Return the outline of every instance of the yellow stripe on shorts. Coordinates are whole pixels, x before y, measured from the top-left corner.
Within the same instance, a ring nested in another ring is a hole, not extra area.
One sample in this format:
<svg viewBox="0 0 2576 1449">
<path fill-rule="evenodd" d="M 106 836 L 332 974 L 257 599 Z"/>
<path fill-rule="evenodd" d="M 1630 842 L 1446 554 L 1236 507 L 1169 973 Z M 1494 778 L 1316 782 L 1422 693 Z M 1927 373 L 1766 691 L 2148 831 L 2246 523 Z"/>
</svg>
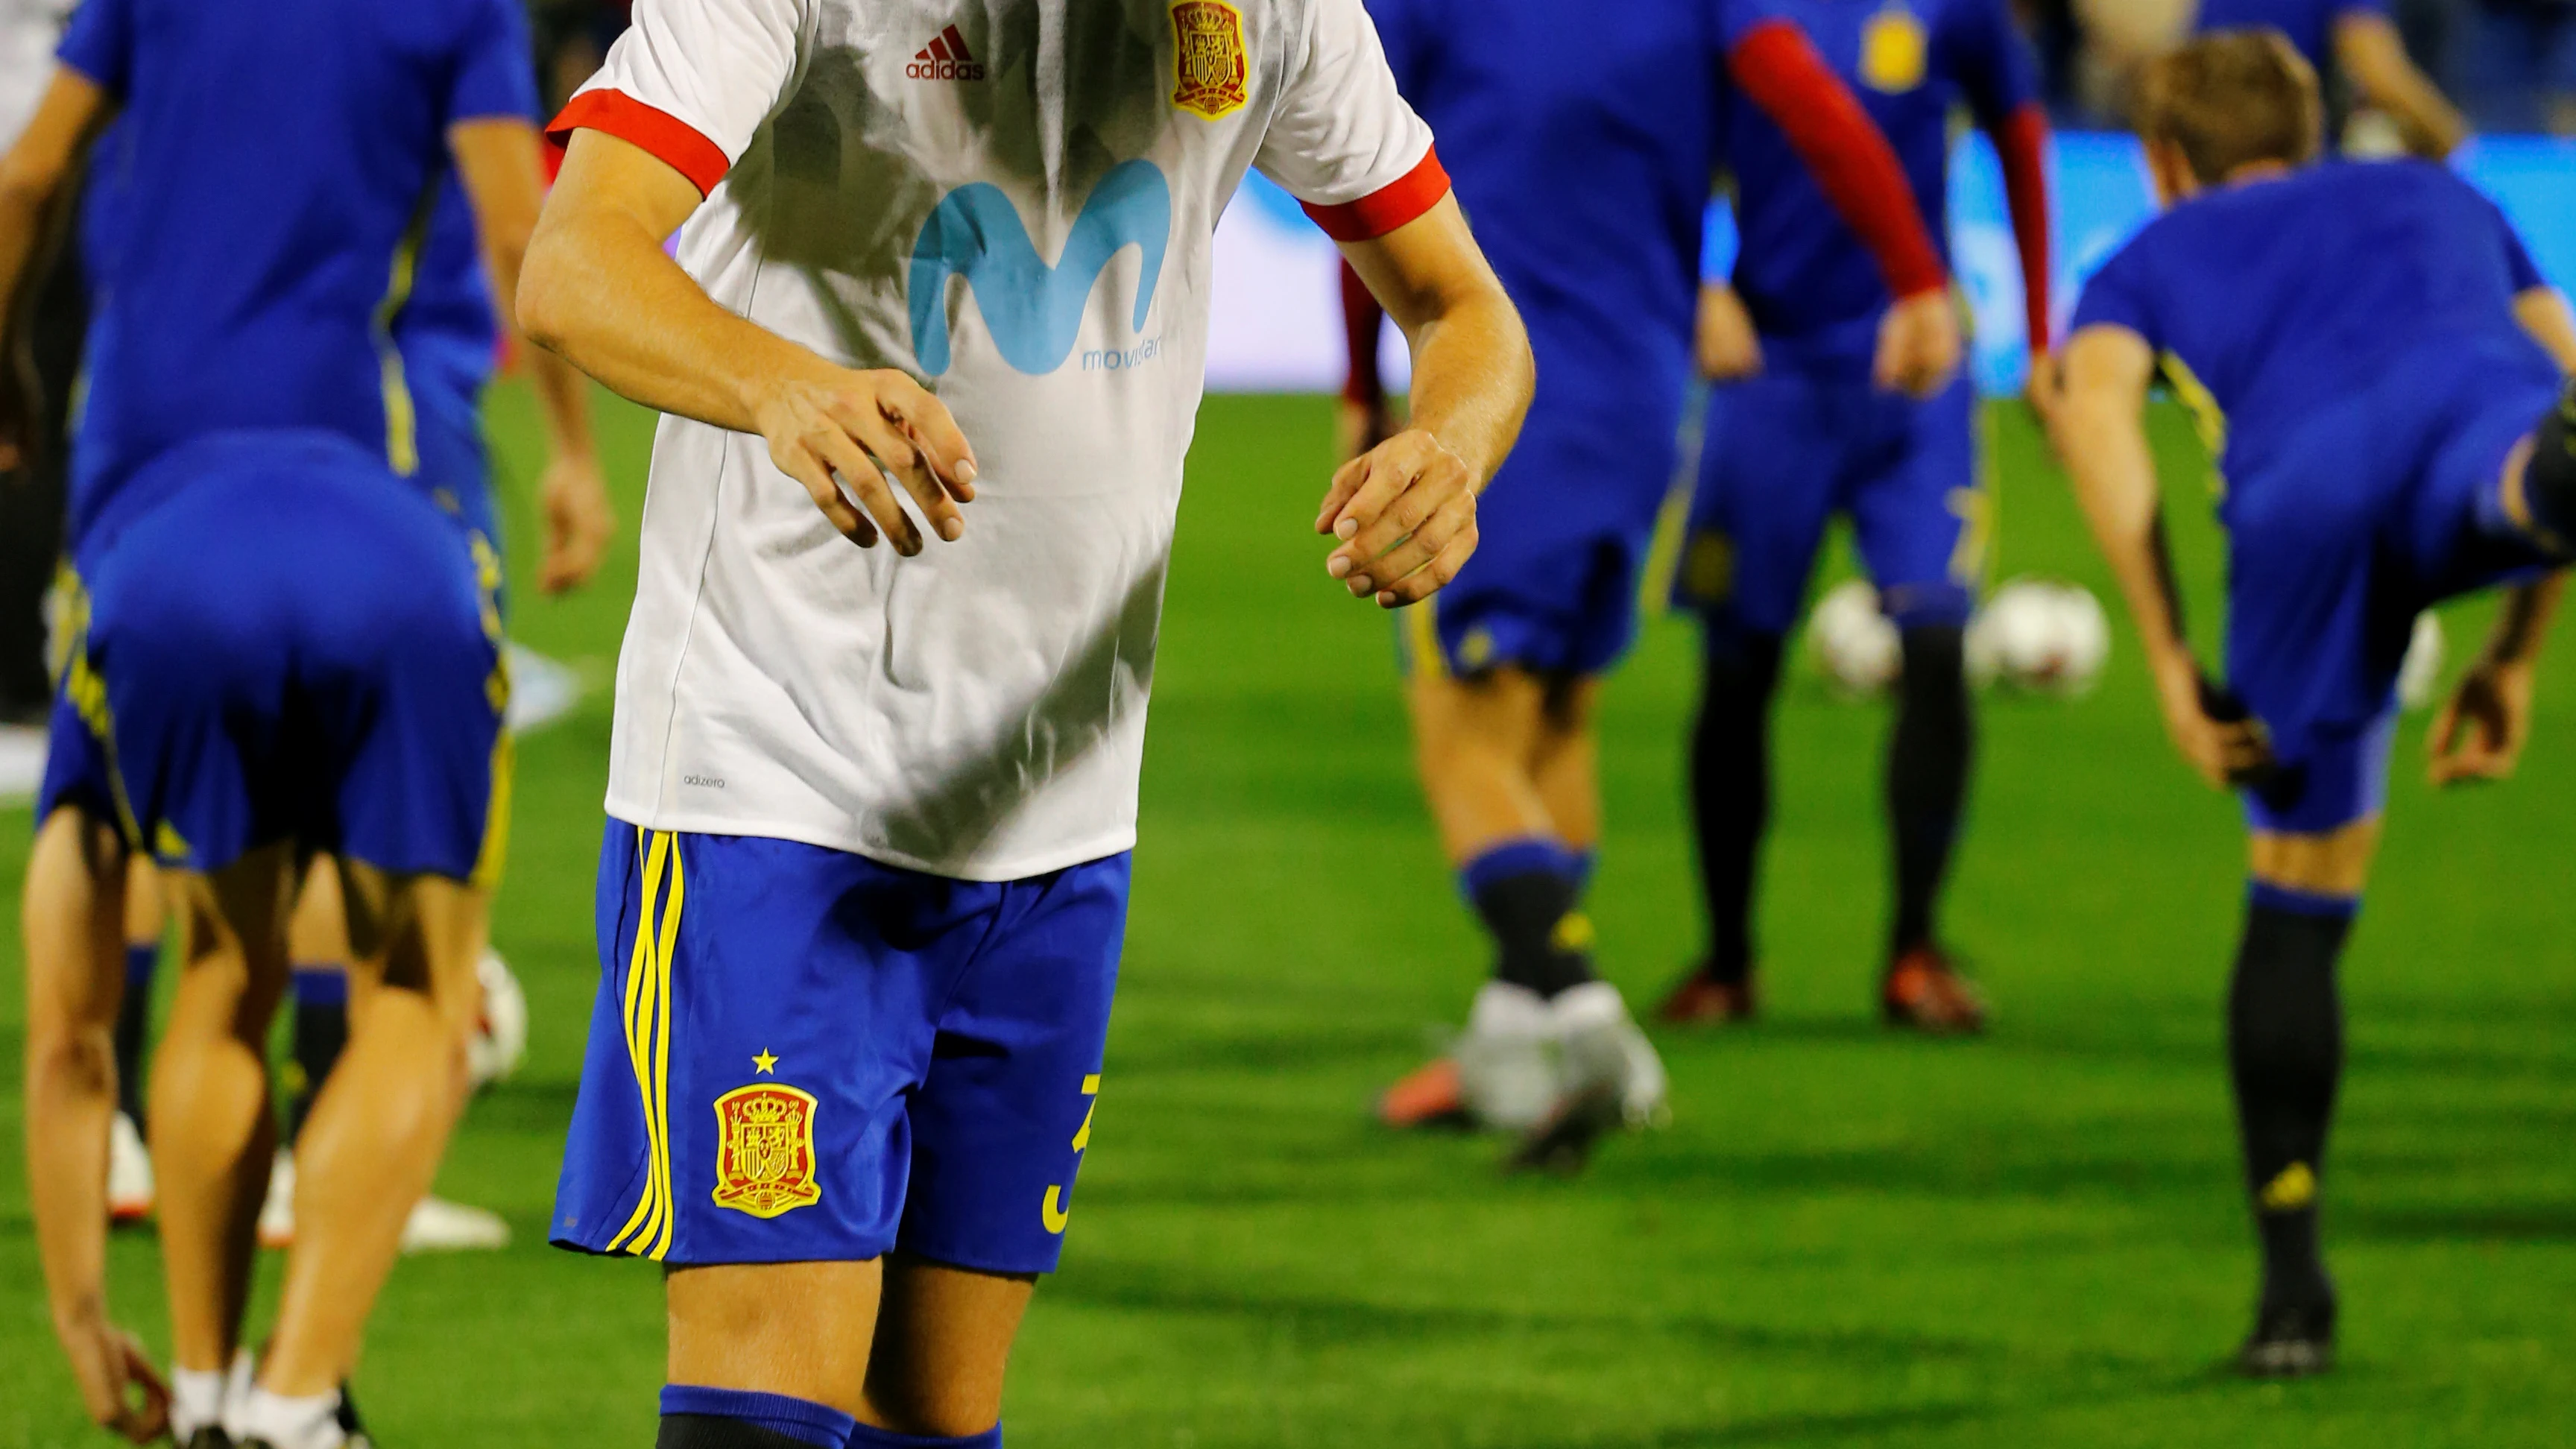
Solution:
<svg viewBox="0 0 2576 1449">
<path fill-rule="evenodd" d="M 638 832 L 637 844 L 642 874 L 641 911 L 635 930 L 624 999 L 623 1027 L 647 1133 L 648 1163 L 644 1188 L 626 1225 L 606 1244 L 606 1250 L 659 1259 L 668 1249 L 671 1227 L 667 1125 L 667 1055 L 669 1042 L 668 955 L 675 938 L 682 898 L 675 838 L 667 832 Z M 673 882 L 668 903 L 661 903 L 666 866 Z"/>
</svg>

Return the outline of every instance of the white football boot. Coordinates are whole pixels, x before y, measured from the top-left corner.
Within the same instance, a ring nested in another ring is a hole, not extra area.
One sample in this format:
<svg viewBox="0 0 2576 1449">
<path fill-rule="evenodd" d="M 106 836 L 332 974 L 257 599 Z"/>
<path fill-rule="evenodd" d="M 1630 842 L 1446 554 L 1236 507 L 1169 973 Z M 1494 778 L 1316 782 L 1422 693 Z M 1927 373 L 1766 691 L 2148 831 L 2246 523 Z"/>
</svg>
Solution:
<svg viewBox="0 0 2576 1449">
<path fill-rule="evenodd" d="M 1580 1170 L 1601 1138 L 1617 1129 L 1659 1125 L 1669 1117 L 1667 1076 L 1658 1054 L 1634 1021 L 1615 985 L 1597 980 L 1564 991 L 1547 1004 L 1549 1033 L 1561 1076 L 1557 1095 L 1543 1118 L 1528 1129 L 1510 1164 L 1515 1170 L 1538 1170 L 1566 1174 Z"/>
<path fill-rule="evenodd" d="M 291 1246 L 294 1238 L 294 1213 L 295 1167 L 292 1153 L 281 1147 L 275 1155 L 257 1226 L 258 1241 L 261 1247 L 282 1251 Z"/>
<path fill-rule="evenodd" d="M 149 1153 L 135 1120 L 121 1111 L 113 1116 L 109 1148 L 108 1201 L 110 1221 L 121 1224 L 138 1222 L 150 1216 L 155 1204 L 155 1182 Z"/>
<path fill-rule="evenodd" d="M 1503 1131 L 1528 1132 L 1545 1122 L 1561 1095 L 1562 1083 L 1549 1003 L 1527 988 L 1489 979 L 1476 996 L 1466 1031 L 1453 1044 L 1462 1101 L 1478 1125 Z"/>
<path fill-rule="evenodd" d="M 414 1206 L 406 1221 L 401 1239 L 401 1251 L 406 1255 L 435 1252 L 496 1251 L 508 1247 L 512 1236 L 507 1222 L 496 1213 L 429 1195 Z"/>
</svg>

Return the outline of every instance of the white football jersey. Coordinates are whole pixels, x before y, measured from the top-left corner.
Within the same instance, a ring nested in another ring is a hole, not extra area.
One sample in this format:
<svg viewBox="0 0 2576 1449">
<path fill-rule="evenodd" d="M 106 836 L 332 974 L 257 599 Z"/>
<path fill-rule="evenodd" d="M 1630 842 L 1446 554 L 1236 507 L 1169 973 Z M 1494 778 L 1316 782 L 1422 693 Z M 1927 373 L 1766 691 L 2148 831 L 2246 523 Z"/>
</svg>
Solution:
<svg viewBox="0 0 2576 1449">
<path fill-rule="evenodd" d="M 841 538 L 752 436 L 665 416 L 653 452 L 638 592 L 619 664 L 608 813 L 645 828 L 787 838 L 961 879 L 1021 879 L 1132 846 L 1146 707 L 1182 469 L 1203 387 L 1213 228 L 1248 167 L 1259 166 L 1343 240 L 1378 236 L 1426 212 L 1448 191 L 1426 128 L 1399 96 L 1360 0 L 640 0 L 632 27 L 555 127 L 599 129 L 644 147 L 689 177 L 708 197 L 681 234 L 678 260 L 718 303 L 841 364 L 907 370 L 942 398 L 975 448 L 980 471 L 963 538 L 907 559 Z"/>
</svg>

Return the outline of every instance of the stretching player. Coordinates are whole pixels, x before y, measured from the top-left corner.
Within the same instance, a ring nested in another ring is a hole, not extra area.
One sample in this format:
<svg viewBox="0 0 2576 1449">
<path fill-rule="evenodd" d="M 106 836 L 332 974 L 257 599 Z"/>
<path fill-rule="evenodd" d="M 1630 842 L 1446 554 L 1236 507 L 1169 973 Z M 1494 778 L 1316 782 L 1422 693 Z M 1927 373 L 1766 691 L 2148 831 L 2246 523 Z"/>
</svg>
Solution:
<svg viewBox="0 0 2576 1449">
<path fill-rule="evenodd" d="M 1439 0 L 1374 0 L 1373 11 L 1406 94 L 1458 147 L 1460 202 L 1476 220 L 1507 288 L 1527 304 L 1540 380 L 1526 433 L 1484 504 L 1481 556 L 1435 607 L 1407 616 L 1408 702 L 1427 801 L 1461 890 L 1494 940 L 1495 963 L 1454 1052 L 1396 1083 L 1379 1109 L 1396 1126 L 1466 1115 L 1526 1135 L 1519 1161 L 1569 1166 L 1600 1131 L 1662 1109 L 1664 1071 L 1614 988 L 1593 974 L 1591 925 L 1580 909 L 1602 825 L 1592 720 L 1600 681 L 1634 634 L 1642 562 L 1673 474 L 1691 354 L 1692 305 L 1729 81 L 1776 123 L 1875 257 L 1895 304 L 1876 339 L 1878 379 L 1930 391 L 1954 370 L 1959 340 L 1942 261 L 1886 140 L 1777 0 L 1655 0 L 1601 26 L 1595 8 L 1568 0 L 1506 0 L 1465 12 Z M 1352 359 L 1356 372 L 1374 364 L 1375 324 Z"/>
<path fill-rule="evenodd" d="M 417 284 L 392 328 L 417 414 L 420 464 L 414 477 L 432 499 L 498 550 L 504 538 L 482 426 L 482 398 L 503 338 L 491 299 L 477 214 L 455 177 L 441 185 L 420 248 Z M 537 585 L 550 595 L 577 587 L 595 572 L 615 524 L 591 431 L 587 380 L 548 353 L 529 357 L 550 459 L 538 483 L 537 501 L 547 529 Z M 326 859 L 314 862 L 292 923 L 292 1051 L 285 1140 L 291 1146 L 346 1041 L 349 1019 L 345 922 L 335 865 Z M 496 1248 L 507 1245 L 508 1225 L 494 1213 L 431 1195 L 416 1204 L 404 1226 L 404 1251 Z M 500 232 L 499 245 L 522 250 L 542 195 L 534 113 L 527 118 L 527 177 L 505 214 L 481 218 Z M 292 1240 L 294 1172 L 291 1154 L 280 1150 L 259 1224 L 262 1244 L 283 1247 Z"/>
<path fill-rule="evenodd" d="M 573 139 L 533 250 L 521 317 L 531 336 L 667 418 L 656 442 L 637 602 L 622 654 L 599 897 L 602 985 L 555 1215 L 558 1243 L 668 1265 L 663 1446 L 997 1445 L 1004 1363 L 1036 1276 L 1055 1269 L 1093 1119 L 1127 893 L 1145 710 L 1183 457 L 1203 382 L 1212 229 L 1248 165 L 1302 197 L 1403 323 L 1416 348 L 1413 426 L 1336 473 L 1317 519 L 1332 579 L 1386 608 L 1419 602 L 1447 582 L 1477 545 L 1476 495 L 1518 429 L 1533 371 L 1520 323 L 1469 235 L 1423 125 L 1398 96 L 1359 0 L 1189 0 L 1135 10 L 1056 0 L 985 10 L 894 0 L 642 0 L 603 70 L 558 119 Z"/>
<path fill-rule="evenodd" d="M 2310 1374 L 2330 1365 L 2337 1303 L 2319 1251 L 2318 1216 L 2326 1138 L 2342 1067 L 2342 1018 L 2334 976 L 2378 844 L 2399 666 L 2419 610 L 2498 581 L 2516 585 L 2502 624 L 2433 733 L 2437 782 L 2510 773 L 2528 729 L 2533 661 L 2556 594 L 2576 524 L 2576 467 L 2561 371 L 2576 367 L 2576 327 L 2496 208 L 2443 168 L 2421 163 L 2315 165 L 2322 117 L 2312 70 L 2272 31 L 2206 36 L 2152 66 L 2139 119 L 2158 192 L 2172 208 L 2109 261 L 2086 289 L 2070 329 L 2054 432 L 2091 525 L 2120 579 L 2174 744 L 2203 779 L 2241 790 L 2250 831 L 2248 911 L 2229 998 L 2229 1048 L 2249 1191 L 2262 1245 L 2263 1294 L 2240 1365 L 2252 1375 Z M 2206 680 L 2182 631 L 2141 412 L 2158 369 L 2219 447 L 2230 554 L 2225 688 Z"/>
<path fill-rule="evenodd" d="M 1939 944 L 1934 918 L 1967 794 L 1975 738 L 1962 639 L 1985 569 L 1994 506 L 1979 475 L 1975 387 L 1963 377 L 1926 400 L 1883 391 L 1870 379 L 1871 347 L 1893 299 L 1869 257 L 1796 160 L 1777 124 L 1740 103 L 1730 118 L 1727 156 L 1744 243 L 1732 282 L 1703 287 L 1698 338 L 1701 370 L 1713 381 L 1698 488 L 1673 598 L 1702 622 L 1704 694 L 1690 750 L 1693 815 L 1710 940 L 1704 962 L 1665 999 L 1658 1015 L 1675 1024 L 1742 1021 L 1756 1012 L 1752 915 L 1758 856 L 1769 818 L 1770 723 L 1784 648 L 1832 516 L 1842 513 L 1904 647 L 1896 719 L 1885 766 L 1895 905 L 1881 994 L 1888 1021 L 1937 1034 L 1980 1029 L 1985 1008 Z M 1903 160 L 1927 232 L 1945 239 L 1952 109 L 1964 102 L 1997 146 L 2019 247 L 2035 376 L 2044 375 L 2050 312 L 2046 131 L 2031 61 L 2003 0 L 1915 0 L 1870 8 L 1832 0 L 1780 0 L 1863 103 Z"/>
<path fill-rule="evenodd" d="M 0 290 L 15 291 L 37 217 L 92 122 L 121 107 L 127 179 L 104 306 L 93 328 L 88 400 L 75 450 L 74 562 L 110 549 L 109 526 L 231 465 L 196 449 L 214 434 L 245 427 L 322 428 L 354 440 L 397 471 L 417 473 L 416 403 L 387 327 L 400 315 L 423 208 L 453 149 L 506 299 L 537 195 L 525 46 L 515 8 L 495 0 L 365 9 L 310 1 L 144 9 L 128 0 L 90 0 L 76 19 L 37 123 L 7 161 L 0 196 Z M 360 854 L 363 908 L 420 893 L 362 867 L 429 868 L 386 835 L 474 818 L 496 763 L 488 752 L 443 781 L 442 814 L 416 808 L 425 781 L 387 770 L 362 818 L 316 821 L 277 811 L 260 780 L 261 814 L 210 835 L 136 833 L 146 823 L 107 737 L 127 721 L 126 688 L 173 690 L 133 706 L 145 724 L 202 702 L 186 670 L 106 665 L 106 600 L 75 590 L 95 647 L 66 677 L 29 895 L 30 996 L 48 1005 L 44 1034 L 69 1046 L 29 1055 L 37 1211 L 58 1324 L 94 1414 L 130 1432 L 150 1432 L 143 1409 L 125 1401 L 94 1226 L 114 1080 L 101 1045 L 116 1005 L 124 851 L 141 844 L 184 872 L 192 954 L 155 1073 L 153 1127 L 177 1361 L 171 1419 L 181 1439 L 217 1434 L 249 1267 L 250 1223 L 270 1164 L 264 1031 L 283 977 L 283 940 L 228 937 L 208 916 L 240 850 L 248 873 L 271 872 L 286 836 L 311 850 L 336 827 Z M 278 1330 L 249 1409 L 252 1432 L 282 1448 L 339 1442 L 337 1391 L 405 1213 L 425 1190 L 459 1094 L 449 1072 L 472 987 L 471 953 L 460 985 L 445 950 L 400 956 L 355 1027 L 347 1066 L 315 1110 L 303 1191 L 307 1230 L 292 1260 Z M 411 486 L 423 549 L 464 548 L 467 531 Z M 361 625 L 384 579 L 366 575 L 322 611 Z M 479 890 L 428 886 L 443 919 L 475 917 Z M 307 476 L 356 476 L 319 443 L 296 445 Z M 487 668 L 475 676 L 476 708 L 492 714 L 507 683 Z M 478 727 L 471 718 L 410 757 L 425 763 Z M 400 919 L 368 923 L 379 941 L 416 936 L 419 922 Z M 192 659 L 218 676 L 241 655 L 209 645 Z M 304 737 L 287 758 L 348 766 Z M 206 466 L 159 466 L 182 447 Z M 119 658 L 152 657 L 126 633 Z M 428 863 L 463 874 L 451 848 Z M 366 973 L 388 970 L 371 939 Z M 140 748 L 124 765 L 166 764 Z"/>
</svg>

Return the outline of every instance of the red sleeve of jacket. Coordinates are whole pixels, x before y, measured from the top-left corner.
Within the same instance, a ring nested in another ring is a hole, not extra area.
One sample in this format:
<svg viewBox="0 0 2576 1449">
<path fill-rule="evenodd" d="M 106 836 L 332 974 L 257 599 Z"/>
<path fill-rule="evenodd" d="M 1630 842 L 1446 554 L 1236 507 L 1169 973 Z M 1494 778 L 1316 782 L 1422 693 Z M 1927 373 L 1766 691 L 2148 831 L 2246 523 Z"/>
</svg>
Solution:
<svg viewBox="0 0 2576 1449">
<path fill-rule="evenodd" d="M 1993 136 L 2001 164 L 2025 288 L 2030 345 L 2035 355 L 2051 346 L 2052 284 L 2051 220 L 2045 156 L 2049 127 L 2043 110 L 2035 103 L 2023 106 L 2005 119 Z"/>
<path fill-rule="evenodd" d="M 1373 407 L 1381 405 L 1385 396 L 1378 352 L 1384 314 L 1382 308 L 1352 267 L 1345 261 L 1340 268 L 1341 297 L 1348 359 L 1343 395 L 1347 401 Z"/>
<path fill-rule="evenodd" d="M 1857 100 L 1795 23 L 1773 18 L 1750 27 L 1728 56 L 1729 72 L 1748 97 L 1778 124 L 1829 200 L 1875 257 L 1893 293 L 1901 299 L 1946 286 L 1947 273 L 1896 154 Z"/>
</svg>

